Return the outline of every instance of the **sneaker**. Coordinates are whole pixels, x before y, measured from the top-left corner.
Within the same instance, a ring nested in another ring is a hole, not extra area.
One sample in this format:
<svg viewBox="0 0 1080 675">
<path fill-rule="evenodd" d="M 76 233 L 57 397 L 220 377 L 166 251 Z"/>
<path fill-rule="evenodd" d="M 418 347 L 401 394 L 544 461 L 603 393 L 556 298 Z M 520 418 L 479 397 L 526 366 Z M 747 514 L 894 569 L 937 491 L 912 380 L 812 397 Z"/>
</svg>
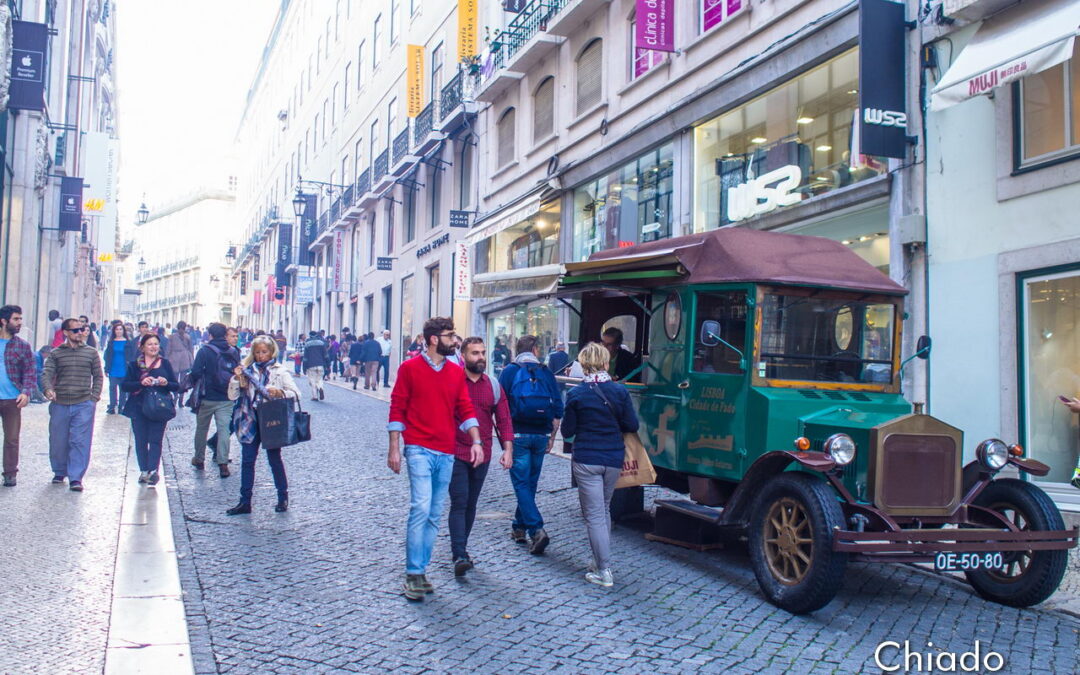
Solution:
<svg viewBox="0 0 1080 675">
<path fill-rule="evenodd" d="M 78 492 L 83 492 L 83 486 L 81 481 L 70 481 L 69 488 L 71 491 Z"/>
<path fill-rule="evenodd" d="M 3 481 L 3 487 L 16 487 L 16 478 L 13 476 L 4 476 Z"/>
<path fill-rule="evenodd" d="M 156 486 L 159 482 L 160 479 L 159 472 L 155 470 L 155 471 L 148 472 L 147 481 L 148 485 L 152 486 Z"/>
<path fill-rule="evenodd" d="M 116 413 L 116 409 L 113 407 L 108 407 L 107 410 L 107 415 L 111 415 Z"/>
<path fill-rule="evenodd" d="M 464 576 L 468 570 L 473 569 L 474 565 L 469 557 L 467 556 L 461 558 L 455 559 L 453 563 L 455 576 L 460 577 Z"/>
<path fill-rule="evenodd" d="M 434 592 L 434 587 L 432 583 L 427 578 L 426 574 L 422 574 L 424 575 L 420 575 L 420 582 L 424 592 L 429 594 Z"/>
<path fill-rule="evenodd" d="M 421 601 L 425 598 L 426 592 L 422 580 L 424 576 L 420 575 L 406 574 L 403 590 L 405 597 L 411 601 Z"/>
<path fill-rule="evenodd" d="M 194 468 L 198 470 L 204 470 L 205 466 L 204 461 L 196 459 L 191 459 L 191 463 Z"/>
<path fill-rule="evenodd" d="M 352 389 L 355 390 L 357 389 L 357 383 L 355 379 L 354 379 L 352 383 Z"/>
<path fill-rule="evenodd" d="M 252 509 L 250 504 L 240 503 L 235 506 L 226 510 L 226 515 L 232 515 L 251 514 Z"/>
<path fill-rule="evenodd" d="M 52 484 L 63 484 L 65 481 L 65 477 L 61 475 L 54 475 L 54 476 L 51 481 Z"/>
<path fill-rule="evenodd" d="M 611 571 L 608 567 L 602 570 L 586 572 L 585 579 L 588 581 L 603 587 L 609 587 L 613 586 L 613 576 Z"/>
<path fill-rule="evenodd" d="M 510 534 L 512 541 L 518 544 L 527 544 L 527 539 L 525 530 L 514 528 Z"/>
<path fill-rule="evenodd" d="M 542 528 L 533 535 L 531 545 L 529 550 L 531 554 L 538 555 L 543 554 L 545 550 L 550 542 L 550 539 L 545 530 Z"/>
<path fill-rule="evenodd" d="M 1073 487 L 1080 489 L 1080 472 L 1074 476 L 1070 482 Z"/>
<path fill-rule="evenodd" d="M 150 472 L 145 471 L 140 473 L 137 483 L 144 484 L 148 482 L 148 477 Z"/>
<path fill-rule="evenodd" d="M 227 462 L 222 464 L 219 464 L 219 474 L 221 478 L 227 478 L 231 475 L 229 469 Z"/>
<path fill-rule="evenodd" d="M 318 392 L 319 396 L 319 401 L 324 400 L 325 396 L 324 390 L 321 387 Z"/>
<path fill-rule="evenodd" d="M 275 506 L 275 512 L 281 513 L 287 511 L 289 503 L 288 498 L 283 500 L 279 500 Z"/>
</svg>

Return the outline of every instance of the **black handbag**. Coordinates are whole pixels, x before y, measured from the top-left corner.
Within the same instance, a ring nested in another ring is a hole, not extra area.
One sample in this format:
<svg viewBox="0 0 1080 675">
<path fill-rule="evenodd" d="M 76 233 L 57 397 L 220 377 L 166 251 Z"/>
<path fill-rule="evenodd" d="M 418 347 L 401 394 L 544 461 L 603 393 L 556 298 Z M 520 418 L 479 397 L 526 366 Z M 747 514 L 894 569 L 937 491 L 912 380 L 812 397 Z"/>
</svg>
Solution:
<svg viewBox="0 0 1080 675">
<path fill-rule="evenodd" d="M 147 388 L 141 394 L 141 411 L 143 416 L 152 421 L 161 422 L 173 419 L 176 415 L 173 397 L 167 390 Z"/>
<path fill-rule="evenodd" d="M 264 399 L 255 410 L 259 426 L 260 442 L 264 448 L 276 449 L 310 440 L 311 434 L 309 414 L 299 409 L 299 402 L 290 398 Z"/>
</svg>

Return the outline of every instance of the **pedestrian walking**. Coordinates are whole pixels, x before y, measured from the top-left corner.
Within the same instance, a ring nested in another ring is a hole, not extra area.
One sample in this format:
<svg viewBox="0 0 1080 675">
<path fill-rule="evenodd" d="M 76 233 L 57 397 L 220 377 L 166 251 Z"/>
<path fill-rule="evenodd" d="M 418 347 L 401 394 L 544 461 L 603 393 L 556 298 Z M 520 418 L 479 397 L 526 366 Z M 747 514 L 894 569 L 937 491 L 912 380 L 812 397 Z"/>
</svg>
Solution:
<svg viewBox="0 0 1080 675">
<path fill-rule="evenodd" d="M 211 420 L 215 421 L 217 440 L 214 448 L 213 461 L 218 465 L 220 478 L 230 477 L 229 462 L 231 446 L 230 426 L 232 415 L 233 404 L 228 394 L 228 388 L 235 369 L 240 364 L 240 354 L 237 348 L 229 344 L 227 327 L 223 324 L 214 322 L 207 327 L 212 339 L 197 354 L 191 369 L 192 386 L 197 388 L 196 424 L 194 438 L 194 453 L 191 463 L 197 470 L 204 470 L 208 431 Z"/>
<path fill-rule="evenodd" d="M 379 368 L 382 374 L 383 388 L 389 388 L 389 384 L 388 380 L 390 365 L 390 359 L 392 350 L 391 333 L 388 329 L 383 329 L 381 336 L 378 340 L 381 352 L 379 362 Z"/>
<path fill-rule="evenodd" d="M 42 392 L 42 380 L 45 360 L 53 348 L 49 344 L 44 344 L 34 354 L 36 378 L 36 388 L 34 394 L 30 400 L 34 403 L 42 403 L 47 402 Z"/>
<path fill-rule="evenodd" d="M 190 388 L 191 371 L 194 361 L 194 346 L 185 321 L 178 321 L 176 329 L 163 352 L 165 358 L 172 367 L 179 385 L 178 392 L 183 392 Z"/>
<path fill-rule="evenodd" d="M 43 370 L 43 394 L 50 402 L 49 411 L 50 417 L 49 430 L 50 460 L 54 476 L 52 480 L 53 484 L 62 484 L 67 478 L 71 491 L 83 491 L 82 479 L 89 466 L 93 431 L 93 420 L 96 404 L 101 398 L 104 377 L 100 358 L 96 350 L 85 343 L 87 329 L 77 317 L 63 320 L 61 328 L 65 335 L 65 341 L 50 352 Z"/>
<path fill-rule="evenodd" d="M 127 372 L 128 364 L 136 360 L 138 353 L 137 343 L 122 324 L 113 324 L 104 354 L 104 367 L 108 378 L 109 400 L 106 414 L 115 414 L 123 410 L 129 394 L 120 387 Z"/>
<path fill-rule="evenodd" d="M 52 335 L 50 346 L 55 348 L 64 342 L 65 338 L 63 329 L 62 328 L 63 320 L 58 310 L 53 309 L 49 311 L 48 316 L 50 334 Z"/>
<path fill-rule="evenodd" d="M 376 340 L 373 332 L 367 334 L 366 338 L 363 344 L 362 359 L 363 357 L 365 376 L 365 389 L 376 390 L 378 386 L 378 373 L 379 361 L 381 357 L 381 348 L 379 342 Z"/>
<path fill-rule="evenodd" d="M 483 451 L 475 412 L 460 368 L 446 361 L 446 357 L 452 350 L 453 320 L 445 317 L 433 317 L 424 322 L 423 334 L 427 347 L 420 358 L 410 359 L 401 365 L 391 396 L 388 429 L 389 434 L 388 467 L 396 473 L 400 473 L 402 463 L 401 442 L 404 437 L 404 456 L 410 483 L 410 507 L 406 537 L 406 570 L 404 594 L 408 600 L 420 600 L 435 589 L 425 574 L 431 557 L 453 469 L 457 429 L 465 431 L 470 437 L 470 462 L 475 468 L 483 461 Z"/>
<path fill-rule="evenodd" d="M 0 370 L 0 415 L 3 431 L 3 487 L 16 487 L 19 459 L 21 424 L 21 411 L 30 401 L 36 389 L 37 380 L 34 354 L 29 344 L 17 336 L 21 329 L 23 320 L 21 307 L 14 305 L 0 306 L 0 351 L 3 355 L 3 366 Z"/>
<path fill-rule="evenodd" d="M 580 504 L 592 552 L 592 562 L 585 577 L 589 582 L 606 587 L 614 585 L 610 563 L 610 502 L 624 462 L 625 450 L 623 434 L 638 431 L 639 423 L 626 387 L 612 380 L 608 372 L 611 356 L 606 346 L 593 342 L 582 349 L 577 358 L 584 374 L 582 381 L 568 392 L 562 428 L 564 438 L 572 438 L 572 474 L 578 487 Z"/>
<path fill-rule="evenodd" d="M 287 350 L 287 339 L 281 329 L 278 329 L 273 338 L 278 349 L 278 362 L 282 364 L 285 359 Z"/>
<path fill-rule="evenodd" d="M 571 362 L 566 350 L 566 343 L 560 339 L 556 344 L 554 349 L 547 355 L 547 366 L 555 376 L 565 375 L 565 371 Z"/>
<path fill-rule="evenodd" d="M 348 349 L 348 358 L 350 367 L 349 376 L 352 382 L 352 388 L 355 390 L 360 377 L 363 373 L 363 344 L 362 340 L 363 336 L 361 336 L 361 340 L 352 339 Z M 366 379 L 365 381 L 365 389 L 366 387 Z"/>
<path fill-rule="evenodd" d="M 328 358 L 329 362 L 328 366 L 327 379 L 334 380 L 341 371 L 340 353 L 341 349 L 341 345 L 338 341 L 336 335 L 330 335 L 327 340 L 328 344 Z"/>
<path fill-rule="evenodd" d="M 173 393 L 179 390 L 180 385 L 170 360 L 161 356 L 160 340 L 153 333 L 142 336 L 139 345 L 140 355 L 128 365 L 122 387 L 129 395 L 123 409 L 123 414 L 131 419 L 136 457 L 140 472 L 138 483 L 154 486 L 159 482 L 159 468 L 162 450 L 162 443 L 168 420 L 159 419 L 147 415 L 146 400 L 155 391 L 169 392 L 170 403 Z"/>
<path fill-rule="evenodd" d="M 79 318 L 83 326 L 87 327 L 86 340 L 86 344 L 96 349 L 98 345 L 97 341 L 95 324 L 91 323 L 87 315 L 80 315 Z"/>
<path fill-rule="evenodd" d="M 508 403 L 497 380 L 486 376 L 486 347 L 481 337 L 469 337 L 463 341 L 462 354 L 465 365 L 466 386 L 477 417 L 479 434 L 483 449 L 483 461 L 475 467 L 472 463 L 472 447 L 469 435 L 459 430 L 456 435 L 455 456 L 449 489 L 450 507 L 448 519 L 451 542 L 451 549 L 455 576 L 462 576 L 475 565 L 468 552 L 468 541 L 475 518 L 477 501 L 486 478 L 492 455 L 492 441 L 493 431 L 497 432 L 503 451 L 500 462 L 503 469 L 510 469 L 513 461 L 513 430 Z"/>
<path fill-rule="evenodd" d="M 515 360 L 505 367 L 499 377 L 499 381 L 509 400 L 514 430 L 514 459 L 510 474 L 517 501 L 517 507 L 512 525 L 511 539 L 520 544 L 530 543 L 530 553 L 542 554 L 551 540 L 544 527 L 544 522 L 536 502 L 536 492 L 545 454 L 551 450 L 563 416 L 563 403 L 554 375 L 539 360 L 539 341 L 536 336 L 526 335 L 517 339 Z"/>
<path fill-rule="evenodd" d="M 250 352 L 241 365 L 236 368 L 229 384 L 228 394 L 230 399 L 238 402 L 234 412 L 234 425 L 242 450 L 240 502 L 226 511 L 227 516 L 251 513 L 255 466 L 261 441 L 258 420 L 258 408 L 263 401 L 285 397 L 299 401 L 300 393 L 292 376 L 284 366 L 276 360 L 277 346 L 273 339 L 266 335 L 254 337 Z M 278 513 L 287 511 L 289 503 L 287 478 L 280 448 L 266 448 L 266 454 L 275 485 L 278 500 L 274 510 Z"/>
<path fill-rule="evenodd" d="M 328 348 L 327 344 L 316 331 L 310 331 L 309 336 L 304 346 L 303 357 L 304 371 L 309 381 L 312 400 L 324 400 L 324 391 L 323 378 L 329 362 Z"/>
<path fill-rule="evenodd" d="M 423 339 L 423 334 L 418 334 L 413 340 L 407 348 L 406 357 L 410 359 L 418 356 L 424 350 Z"/>
</svg>

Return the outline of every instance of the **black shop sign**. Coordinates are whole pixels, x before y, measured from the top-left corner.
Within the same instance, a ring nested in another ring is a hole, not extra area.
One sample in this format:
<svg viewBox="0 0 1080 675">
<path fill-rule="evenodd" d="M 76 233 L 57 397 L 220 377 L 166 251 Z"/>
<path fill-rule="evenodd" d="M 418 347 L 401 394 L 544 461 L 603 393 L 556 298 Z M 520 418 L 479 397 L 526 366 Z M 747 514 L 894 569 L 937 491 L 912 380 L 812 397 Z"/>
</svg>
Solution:
<svg viewBox="0 0 1080 675">
<path fill-rule="evenodd" d="M 427 254 L 440 247 L 449 243 L 449 234 L 447 233 L 420 248 L 416 250 L 417 259 Z"/>
</svg>

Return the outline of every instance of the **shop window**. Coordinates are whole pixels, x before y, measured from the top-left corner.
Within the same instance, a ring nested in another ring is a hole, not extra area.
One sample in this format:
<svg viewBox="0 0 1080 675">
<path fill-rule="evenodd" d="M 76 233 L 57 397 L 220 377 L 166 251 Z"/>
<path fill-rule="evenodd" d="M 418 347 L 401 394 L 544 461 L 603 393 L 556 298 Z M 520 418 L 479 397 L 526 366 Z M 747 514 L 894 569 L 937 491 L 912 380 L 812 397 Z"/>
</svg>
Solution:
<svg viewBox="0 0 1080 675">
<path fill-rule="evenodd" d="M 695 128 L 695 231 L 705 231 L 742 221 L 885 173 L 886 160 L 857 153 L 858 50 L 852 50 L 747 103 Z M 760 199 L 766 188 L 775 199 Z"/>
<path fill-rule="evenodd" d="M 746 353 L 747 305 L 745 291 L 703 292 L 697 294 L 696 322 L 694 336 L 693 371 L 701 373 L 741 374 L 744 370 L 743 365 Z"/>
<path fill-rule="evenodd" d="M 427 269 L 428 283 L 428 293 L 427 310 L 426 314 L 428 317 L 437 316 L 439 311 L 440 275 L 440 266 L 437 264 Z"/>
<path fill-rule="evenodd" d="M 404 221 L 403 225 L 404 231 L 404 242 L 407 243 L 414 241 L 416 234 L 416 190 L 407 185 L 404 188 L 403 201 Z"/>
<path fill-rule="evenodd" d="M 458 164 L 458 184 L 459 188 L 458 199 L 458 209 L 465 209 L 472 204 L 473 166 L 474 149 L 476 141 L 475 137 L 470 135 L 465 138 L 462 142 L 460 153 L 460 160 Z"/>
<path fill-rule="evenodd" d="M 1072 58 L 1068 61 L 1043 71 L 1026 76 L 1019 83 L 1019 112 L 1017 119 L 1020 128 L 1017 136 L 1020 142 L 1019 166 L 1036 164 L 1069 155 L 1080 153 L 1080 40 L 1074 44 Z"/>
<path fill-rule="evenodd" d="M 629 36 L 631 47 L 628 51 L 630 55 L 630 79 L 634 80 L 648 72 L 666 60 L 667 56 L 666 52 L 656 50 L 642 49 L 633 46 L 634 44 L 636 32 L 636 19 L 631 19 L 629 26 Z"/>
<path fill-rule="evenodd" d="M 749 4 L 748 0 L 700 0 L 700 24 L 702 33 L 706 32 L 730 19 L 739 13 Z"/>
<path fill-rule="evenodd" d="M 377 68 L 380 60 L 382 50 L 381 45 L 382 16 L 380 14 L 375 17 L 373 25 L 372 44 L 372 61 L 373 67 Z"/>
<path fill-rule="evenodd" d="M 397 131 L 397 98 L 392 98 L 387 106 L 387 138 L 386 149 L 389 149 L 393 143 L 394 137 Z"/>
<path fill-rule="evenodd" d="M 515 154 L 515 127 L 516 113 L 514 108 L 509 108 L 502 114 L 497 124 L 497 169 L 506 166 L 514 160 Z"/>
<path fill-rule="evenodd" d="M 533 142 L 536 143 L 545 139 L 554 132 L 554 77 L 548 76 L 535 91 L 533 99 Z"/>
<path fill-rule="evenodd" d="M 391 325 L 392 307 L 392 286 L 388 285 L 381 289 L 381 295 L 382 323 L 382 328 L 390 329 Z M 411 335 L 412 331 L 411 320 L 411 314 L 408 327 L 406 326 L 404 316 L 403 317 L 402 328 L 400 337 L 405 338 Z M 369 326 L 369 332 L 373 331 Z M 407 340 L 404 344 L 409 344 Z"/>
<path fill-rule="evenodd" d="M 430 101 L 434 102 L 440 98 L 443 82 L 444 45 L 441 43 L 432 49 L 431 56 L 431 90 Z"/>
<path fill-rule="evenodd" d="M 442 186 L 443 178 L 443 172 L 441 168 L 432 165 L 429 169 L 427 181 L 428 187 L 429 206 L 428 223 L 429 228 L 433 228 L 437 227 L 441 219 Z"/>
<path fill-rule="evenodd" d="M 594 252 L 670 237 L 673 185 L 673 145 L 667 144 L 640 157 L 619 169 L 575 189 L 574 196 L 573 261 L 583 261 Z"/>
<path fill-rule="evenodd" d="M 576 114 L 581 115 L 600 103 L 602 98 L 603 80 L 602 64 L 603 41 L 599 39 L 595 39 L 586 47 L 578 58 L 576 70 Z"/>
<path fill-rule="evenodd" d="M 400 283 L 401 303 L 401 329 L 398 336 L 402 339 L 406 336 L 413 334 L 414 324 L 414 299 L 413 295 L 414 285 L 414 277 L 411 275 L 402 279 Z"/>
<path fill-rule="evenodd" d="M 364 301 L 364 310 L 365 332 L 374 332 L 374 295 L 366 295 Z"/>
</svg>

